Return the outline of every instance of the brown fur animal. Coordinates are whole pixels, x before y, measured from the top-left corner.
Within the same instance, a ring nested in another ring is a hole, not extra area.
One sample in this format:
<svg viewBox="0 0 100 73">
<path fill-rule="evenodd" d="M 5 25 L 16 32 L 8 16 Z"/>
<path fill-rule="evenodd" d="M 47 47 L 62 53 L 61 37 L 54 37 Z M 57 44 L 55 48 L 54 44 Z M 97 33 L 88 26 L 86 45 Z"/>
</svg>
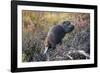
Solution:
<svg viewBox="0 0 100 73">
<path fill-rule="evenodd" d="M 45 48 L 43 54 L 46 54 L 47 50 L 51 48 L 53 49 L 57 47 L 55 46 L 60 43 L 62 43 L 62 39 L 64 38 L 65 34 L 70 32 L 74 29 L 74 25 L 72 25 L 70 21 L 65 21 L 60 24 L 52 26 L 48 33 L 46 38 L 45 39 L 45 43 L 44 41 Z"/>
</svg>

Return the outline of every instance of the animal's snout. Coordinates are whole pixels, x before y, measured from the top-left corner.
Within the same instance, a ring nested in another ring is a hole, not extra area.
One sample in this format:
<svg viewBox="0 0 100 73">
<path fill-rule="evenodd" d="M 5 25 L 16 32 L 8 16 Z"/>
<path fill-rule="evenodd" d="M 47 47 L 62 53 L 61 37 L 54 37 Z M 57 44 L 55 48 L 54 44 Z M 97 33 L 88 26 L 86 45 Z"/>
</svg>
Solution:
<svg viewBox="0 0 100 73">
<path fill-rule="evenodd" d="M 69 28 L 73 30 L 74 29 L 74 25 L 70 25 Z"/>
</svg>

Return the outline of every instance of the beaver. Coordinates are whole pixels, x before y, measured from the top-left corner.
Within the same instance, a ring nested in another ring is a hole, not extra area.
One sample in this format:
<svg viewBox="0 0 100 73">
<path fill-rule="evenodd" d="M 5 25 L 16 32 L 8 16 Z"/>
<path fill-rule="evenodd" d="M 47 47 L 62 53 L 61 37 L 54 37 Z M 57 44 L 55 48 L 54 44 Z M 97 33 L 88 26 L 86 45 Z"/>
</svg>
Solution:
<svg viewBox="0 0 100 73">
<path fill-rule="evenodd" d="M 57 47 L 55 46 L 60 43 L 61 45 L 62 41 L 63 37 L 64 39 L 65 34 L 70 32 L 74 29 L 74 25 L 72 25 L 70 21 L 63 21 L 62 23 L 55 25 L 52 26 L 48 32 L 47 37 L 46 35 L 45 42 L 44 41 L 45 48 L 43 54 L 46 54 L 47 50 L 51 48 L 53 49 Z"/>
</svg>

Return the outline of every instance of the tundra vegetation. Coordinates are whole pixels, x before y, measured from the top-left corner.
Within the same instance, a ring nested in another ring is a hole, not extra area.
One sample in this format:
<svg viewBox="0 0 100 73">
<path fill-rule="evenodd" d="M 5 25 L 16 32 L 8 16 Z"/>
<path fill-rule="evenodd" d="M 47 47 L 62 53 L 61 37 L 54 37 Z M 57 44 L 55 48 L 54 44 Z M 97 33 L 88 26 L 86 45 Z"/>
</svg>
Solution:
<svg viewBox="0 0 100 73">
<path fill-rule="evenodd" d="M 42 52 L 44 48 L 44 41 L 49 30 L 52 26 L 62 22 L 66 20 L 70 21 L 74 24 L 75 28 L 71 33 L 67 33 L 63 39 L 62 42 L 63 48 L 61 48 L 59 44 L 58 46 L 57 44 L 56 49 L 53 50 L 49 50 L 48 55 L 49 53 L 49 61 L 53 61 L 66 60 L 72 60 L 89 59 L 90 57 L 90 14 L 88 13 L 80 13 L 64 12 L 49 12 L 39 11 L 23 10 L 22 13 L 22 61 L 25 62 L 30 62 L 45 61 L 47 57 L 42 55 Z"/>
</svg>

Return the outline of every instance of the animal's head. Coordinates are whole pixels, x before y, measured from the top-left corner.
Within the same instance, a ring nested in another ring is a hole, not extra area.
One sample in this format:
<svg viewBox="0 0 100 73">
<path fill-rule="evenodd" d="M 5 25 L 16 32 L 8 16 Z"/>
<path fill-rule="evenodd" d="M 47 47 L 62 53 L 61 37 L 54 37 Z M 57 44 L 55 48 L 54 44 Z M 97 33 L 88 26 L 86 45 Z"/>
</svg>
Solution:
<svg viewBox="0 0 100 73">
<path fill-rule="evenodd" d="M 66 33 L 70 32 L 74 29 L 74 25 L 72 25 L 70 21 L 64 21 L 62 24 L 62 26 L 64 29 Z"/>
</svg>

